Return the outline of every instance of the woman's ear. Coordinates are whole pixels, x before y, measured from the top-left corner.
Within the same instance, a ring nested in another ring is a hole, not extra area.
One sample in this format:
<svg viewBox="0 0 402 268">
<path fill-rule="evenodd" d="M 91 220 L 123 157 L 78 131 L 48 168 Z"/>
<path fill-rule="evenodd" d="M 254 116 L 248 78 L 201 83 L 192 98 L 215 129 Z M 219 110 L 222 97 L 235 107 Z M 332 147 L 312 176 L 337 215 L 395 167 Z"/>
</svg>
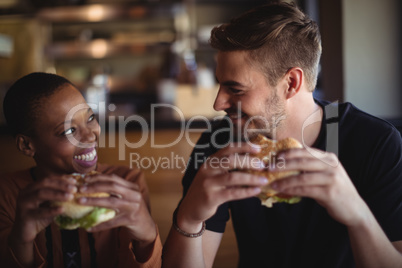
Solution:
<svg viewBox="0 0 402 268">
<path fill-rule="evenodd" d="M 27 156 L 32 157 L 35 155 L 35 151 L 32 140 L 31 138 L 25 135 L 19 134 L 16 137 L 16 143 L 17 147 L 21 152 Z"/>
<path fill-rule="evenodd" d="M 286 99 L 290 99 L 292 97 L 297 93 L 298 93 L 301 88 L 304 74 L 302 69 L 298 67 L 294 67 L 290 69 L 289 69 L 287 73 L 286 74 L 287 87 L 286 94 Z"/>
</svg>

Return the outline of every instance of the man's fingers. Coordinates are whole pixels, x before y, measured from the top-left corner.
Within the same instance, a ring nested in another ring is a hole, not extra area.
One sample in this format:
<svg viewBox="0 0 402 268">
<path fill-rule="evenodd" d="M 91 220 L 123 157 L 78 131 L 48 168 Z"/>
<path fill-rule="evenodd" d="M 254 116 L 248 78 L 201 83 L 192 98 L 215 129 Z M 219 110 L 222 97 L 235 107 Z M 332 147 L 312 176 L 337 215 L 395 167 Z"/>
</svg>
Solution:
<svg viewBox="0 0 402 268">
<path fill-rule="evenodd" d="M 230 170 L 237 169 L 260 169 L 264 167 L 263 162 L 253 155 L 255 155 L 262 149 L 258 146 L 250 144 L 244 142 L 232 143 L 210 156 L 208 158 L 200 168 L 212 176 L 219 174 L 224 173 Z"/>
<path fill-rule="evenodd" d="M 238 143 L 232 143 L 220 150 L 212 156 L 214 156 L 220 158 L 225 156 L 229 156 L 233 154 L 256 154 L 260 152 L 262 147 L 244 142 L 240 142 Z"/>
<path fill-rule="evenodd" d="M 229 187 L 238 186 L 262 186 L 268 183 L 268 182 L 267 178 L 250 174 L 249 173 L 241 172 L 231 172 L 224 175 L 223 174 L 223 179 L 219 182 L 220 184 L 219 186 Z M 218 182 L 218 179 L 214 181 Z"/>
<path fill-rule="evenodd" d="M 221 175 L 212 177 L 205 182 L 204 186 L 209 189 L 213 189 L 214 194 L 213 200 L 219 203 L 223 203 L 232 200 L 236 200 L 250 197 L 258 194 L 261 190 L 260 191 L 261 186 L 266 185 L 268 182 L 267 178 L 241 172 L 232 172 Z"/>
<path fill-rule="evenodd" d="M 247 198 L 255 196 L 261 192 L 261 188 L 259 187 L 249 187 L 245 186 L 243 187 L 239 186 L 236 186 L 232 187 L 228 187 L 222 190 L 221 193 L 220 198 L 222 198 L 223 202 L 234 200 L 238 200 Z"/>
<path fill-rule="evenodd" d="M 327 153 L 319 158 L 311 154 L 305 149 L 292 149 L 280 153 L 277 157 L 275 165 L 270 167 L 270 171 L 283 171 L 296 170 L 310 172 L 327 170 L 330 166 L 330 168 L 336 167 L 339 160 L 335 155 L 331 153 Z"/>
<path fill-rule="evenodd" d="M 331 194 L 329 189 L 331 188 L 319 185 L 312 185 L 314 186 L 308 185 L 310 186 L 299 186 L 288 188 L 287 188 L 280 193 L 283 193 L 288 195 L 295 196 L 306 197 L 314 199 L 318 201 L 324 200 L 328 198 Z"/>
<path fill-rule="evenodd" d="M 328 176 L 325 176 L 324 174 L 317 172 L 314 172 L 310 173 L 303 173 L 278 180 L 270 184 L 270 187 L 280 192 L 291 188 L 303 186 L 323 186 L 327 185 L 331 183 L 331 181 Z"/>
<path fill-rule="evenodd" d="M 220 198 L 225 202 L 231 200 L 238 200 L 254 196 L 261 192 L 261 186 L 266 185 L 268 182 L 267 178 L 241 172 L 232 172 L 227 174 L 223 180 L 224 186 L 221 191 Z"/>
<path fill-rule="evenodd" d="M 222 171 L 237 170 L 251 169 L 258 170 L 265 168 L 263 161 L 256 157 L 249 154 L 232 154 L 232 155 L 219 158 L 214 156 L 208 158 L 203 167 L 212 170 L 218 170 Z"/>
</svg>

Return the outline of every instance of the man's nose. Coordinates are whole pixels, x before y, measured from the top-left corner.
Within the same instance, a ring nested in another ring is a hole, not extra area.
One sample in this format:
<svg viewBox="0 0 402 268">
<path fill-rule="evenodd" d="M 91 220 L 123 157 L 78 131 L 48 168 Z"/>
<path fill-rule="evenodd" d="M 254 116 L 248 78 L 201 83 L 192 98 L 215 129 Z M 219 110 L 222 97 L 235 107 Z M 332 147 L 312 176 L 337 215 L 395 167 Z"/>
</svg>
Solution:
<svg viewBox="0 0 402 268">
<path fill-rule="evenodd" d="M 220 88 L 216 97 L 213 108 L 217 111 L 221 111 L 225 110 L 230 107 L 230 95 L 221 88 Z"/>
</svg>

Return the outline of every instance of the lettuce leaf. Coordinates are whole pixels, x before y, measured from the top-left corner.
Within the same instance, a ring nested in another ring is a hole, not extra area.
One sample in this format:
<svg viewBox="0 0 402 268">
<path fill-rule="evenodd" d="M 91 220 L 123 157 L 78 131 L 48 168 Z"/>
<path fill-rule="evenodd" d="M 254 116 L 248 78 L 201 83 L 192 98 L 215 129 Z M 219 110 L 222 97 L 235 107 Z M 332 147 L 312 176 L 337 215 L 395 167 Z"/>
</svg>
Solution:
<svg viewBox="0 0 402 268">
<path fill-rule="evenodd" d="M 69 226 L 77 225 L 82 228 L 87 229 L 93 226 L 98 222 L 99 216 L 111 210 L 107 208 L 95 207 L 92 211 L 83 217 L 82 218 L 74 219 L 68 216 L 62 215 L 55 217 L 55 220 L 61 229 L 69 229 Z"/>
<path fill-rule="evenodd" d="M 276 202 L 284 202 L 289 204 L 293 204 L 297 203 L 301 201 L 301 197 L 297 197 L 283 198 L 276 196 L 271 197 L 274 198 Z"/>
</svg>

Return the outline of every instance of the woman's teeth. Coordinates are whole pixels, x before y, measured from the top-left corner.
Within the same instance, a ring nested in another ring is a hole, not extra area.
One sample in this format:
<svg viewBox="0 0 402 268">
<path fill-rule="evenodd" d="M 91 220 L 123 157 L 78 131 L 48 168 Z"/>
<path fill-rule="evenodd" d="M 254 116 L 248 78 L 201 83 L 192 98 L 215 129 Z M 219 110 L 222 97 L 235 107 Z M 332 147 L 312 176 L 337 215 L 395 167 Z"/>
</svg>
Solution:
<svg viewBox="0 0 402 268">
<path fill-rule="evenodd" d="M 96 150 L 94 149 L 93 151 L 87 154 L 78 155 L 74 156 L 74 160 L 75 159 L 86 161 L 91 161 L 95 159 L 96 154 Z"/>
</svg>

